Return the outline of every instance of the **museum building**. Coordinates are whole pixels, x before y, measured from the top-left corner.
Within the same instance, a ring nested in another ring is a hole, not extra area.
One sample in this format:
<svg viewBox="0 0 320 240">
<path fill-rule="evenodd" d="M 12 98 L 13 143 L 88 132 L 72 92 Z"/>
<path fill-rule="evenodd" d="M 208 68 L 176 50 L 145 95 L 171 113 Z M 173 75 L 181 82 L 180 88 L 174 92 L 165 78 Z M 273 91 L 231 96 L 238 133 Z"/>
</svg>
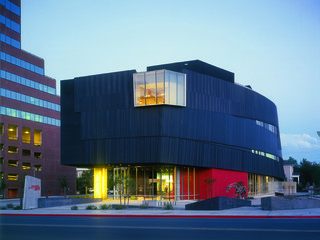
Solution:
<svg viewBox="0 0 320 240">
<path fill-rule="evenodd" d="M 235 197 L 235 189 L 226 192 L 227 186 L 233 183 L 242 183 L 247 189 L 247 195 L 255 195 L 274 192 L 273 183 L 283 180 L 284 174 L 276 104 L 247 86 L 235 83 L 233 73 L 198 60 L 194 60 L 147 67 L 147 72 L 137 72 L 133 70 L 80 77 L 61 82 L 61 164 L 94 169 L 94 185 L 95 197 L 107 198 L 107 193 L 113 190 L 115 198 L 118 194 L 114 179 L 120 176 L 127 176 L 134 184 L 130 191 L 130 195 L 145 199 L 171 200 L 192 199 L 205 199 L 214 196 L 222 196 Z"/>
<path fill-rule="evenodd" d="M 69 183 L 69 189 L 68 193 L 76 193 L 76 168 L 67 166 L 60 166 L 60 98 L 57 94 L 56 87 L 56 80 L 45 75 L 44 59 L 25 51 L 21 47 L 21 0 L 0 0 L 0 179 L 6 185 L 0 194 L 7 198 L 19 197 L 23 187 L 25 175 L 29 175 L 41 179 L 41 191 L 42 195 L 58 195 L 61 191 L 59 184 L 59 178 L 65 177 Z"/>
</svg>

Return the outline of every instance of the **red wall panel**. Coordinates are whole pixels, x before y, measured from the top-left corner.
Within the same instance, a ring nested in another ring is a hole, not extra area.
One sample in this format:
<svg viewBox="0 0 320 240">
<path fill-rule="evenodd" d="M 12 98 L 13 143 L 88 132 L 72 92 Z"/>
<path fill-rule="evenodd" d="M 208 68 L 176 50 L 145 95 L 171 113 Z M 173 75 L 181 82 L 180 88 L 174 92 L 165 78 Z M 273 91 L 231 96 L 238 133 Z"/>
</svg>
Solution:
<svg viewBox="0 0 320 240">
<path fill-rule="evenodd" d="M 208 178 L 212 178 L 217 180 L 214 184 L 214 197 L 218 196 L 235 197 L 235 189 L 231 189 L 227 194 L 226 192 L 226 188 L 229 184 L 242 181 L 247 188 L 248 184 L 247 177 L 247 172 L 242 172 L 225 170 L 215 169 L 208 169 L 204 170 L 200 170 L 200 199 L 206 199 L 212 197 L 211 195 L 210 197 L 210 191 L 208 191 L 208 184 L 203 181 Z"/>
</svg>

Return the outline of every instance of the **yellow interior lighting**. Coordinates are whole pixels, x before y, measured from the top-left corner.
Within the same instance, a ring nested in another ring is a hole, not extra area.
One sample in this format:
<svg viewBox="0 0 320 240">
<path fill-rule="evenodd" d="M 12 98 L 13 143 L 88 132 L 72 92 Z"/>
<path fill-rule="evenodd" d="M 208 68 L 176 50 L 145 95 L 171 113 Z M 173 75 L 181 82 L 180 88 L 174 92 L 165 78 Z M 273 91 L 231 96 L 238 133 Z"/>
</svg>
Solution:
<svg viewBox="0 0 320 240">
<path fill-rule="evenodd" d="M 106 199 L 108 198 L 107 193 L 107 169 L 103 168 L 94 168 L 94 198 L 101 198 Z"/>
</svg>

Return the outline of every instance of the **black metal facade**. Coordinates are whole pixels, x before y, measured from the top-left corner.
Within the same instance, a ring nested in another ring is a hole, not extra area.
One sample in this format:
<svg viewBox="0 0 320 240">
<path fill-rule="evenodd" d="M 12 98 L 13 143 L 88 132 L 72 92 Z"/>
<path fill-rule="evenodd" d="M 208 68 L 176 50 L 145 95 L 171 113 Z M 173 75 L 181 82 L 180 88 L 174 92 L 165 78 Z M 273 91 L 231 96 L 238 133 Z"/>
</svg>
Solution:
<svg viewBox="0 0 320 240">
<path fill-rule="evenodd" d="M 187 102 L 186 107 L 181 107 L 165 105 L 134 107 L 133 98 L 133 74 L 135 70 L 74 78 L 76 79 L 61 81 L 61 164 L 84 167 L 115 165 L 132 165 L 165 164 L 196 167 L 215 168 L 248 172 L 283 178 L 283 170 L 279 129 L 276 134 L 263 127 L 257 125 L 256 120 L 278 127 L 277 110 L 275 105 L 265 97 L 248 88 L 235 84 L 233 74 L 200 61 L 185 62 L 148 67 L 148 70 L 166 69 L 182 72 L 187 75 L 186 92 Z M 252 150 L 268 153 L 278 157 L 278 161 L 252 152 Z"/>
</svg>

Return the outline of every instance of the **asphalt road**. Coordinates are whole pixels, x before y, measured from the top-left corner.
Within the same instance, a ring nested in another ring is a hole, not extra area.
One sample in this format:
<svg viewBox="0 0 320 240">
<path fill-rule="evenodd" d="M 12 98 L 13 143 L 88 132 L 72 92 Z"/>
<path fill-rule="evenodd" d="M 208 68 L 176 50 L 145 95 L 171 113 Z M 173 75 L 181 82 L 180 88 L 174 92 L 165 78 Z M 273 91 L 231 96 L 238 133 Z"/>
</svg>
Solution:
<svg viewBox="0 0 320 240">
<path fill-rule="evenodd" d="M 194 240 L 207 239 L 221 239 L 225 240 L 230 239 L 255 239 L 262 240 L 266 239 L 271 240 L 279 239 L 320 240 L 320 219 L 218 219 L 196 218 L 153 218 L 91 217 L 62 217 L 28 216 L 0 216 L 0 239 L 3 240 L 49 240 L 53 239 L 58 240 L 69 239 L 86 240 L 113 239 L 117 240 L 126 239 L 149 239 L 153 240 L 162 239 L 190 239 Z"/>
</svg>

